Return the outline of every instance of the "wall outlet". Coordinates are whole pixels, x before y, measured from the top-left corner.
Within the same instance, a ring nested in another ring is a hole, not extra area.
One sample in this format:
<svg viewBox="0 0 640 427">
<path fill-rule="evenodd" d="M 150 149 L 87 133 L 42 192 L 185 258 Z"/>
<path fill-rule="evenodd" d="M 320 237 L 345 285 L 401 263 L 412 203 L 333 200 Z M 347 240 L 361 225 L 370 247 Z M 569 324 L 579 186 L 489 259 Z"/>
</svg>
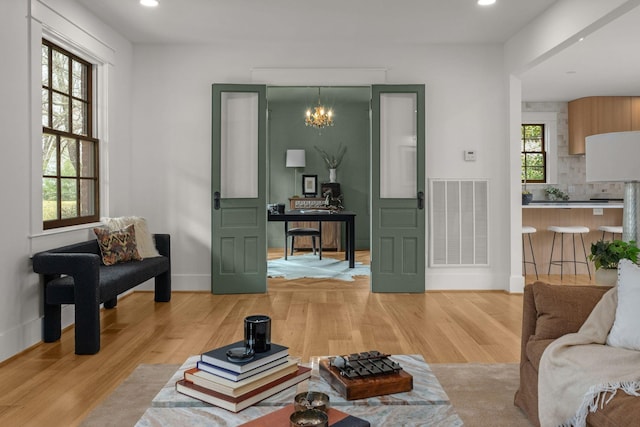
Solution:
<svg viewBox="0 0 640 427">
<path fill-rule="evenodd" d="M 464 160 L 467 161 L 476 161 L 476 151 L 472 150 L 465 150 L 464 153 Z"/>
<path fill-rule="evenodd" d="M 603 214 L 603 208 L 593 208 L 593 215 L 596 216 L 602 216 Z"/>
</svg>

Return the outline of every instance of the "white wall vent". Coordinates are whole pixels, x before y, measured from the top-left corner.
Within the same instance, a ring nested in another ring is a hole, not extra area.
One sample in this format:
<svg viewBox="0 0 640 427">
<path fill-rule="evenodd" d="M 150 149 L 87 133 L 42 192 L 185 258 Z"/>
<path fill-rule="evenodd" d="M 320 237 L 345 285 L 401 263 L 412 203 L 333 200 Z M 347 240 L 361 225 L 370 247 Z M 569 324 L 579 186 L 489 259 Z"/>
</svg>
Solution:
<svg viewBox="0 0 640 427">
<path fill-rule="evenodd" d="M 434 267 L 455 266 L 489 266 L 488 217 L 488 180 L 467 180 L 433 179 L 430 182 L 430 266 Z"/>
</svg>

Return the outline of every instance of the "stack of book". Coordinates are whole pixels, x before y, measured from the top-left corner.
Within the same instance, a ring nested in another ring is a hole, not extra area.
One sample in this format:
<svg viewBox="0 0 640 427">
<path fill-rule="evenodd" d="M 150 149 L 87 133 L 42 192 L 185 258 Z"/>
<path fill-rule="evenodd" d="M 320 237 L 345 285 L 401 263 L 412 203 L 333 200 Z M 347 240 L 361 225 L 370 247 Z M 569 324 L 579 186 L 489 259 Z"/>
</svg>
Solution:
<svg viewBox="0 0 640 427">
<path fill-rule="evenodd" d="M 234 412 L 238 412 L 268 397 L 309 378 L 312 369 L 298 365 L 297 360 L 289 356 L 287 347 L 272 343 L 269 351 L 261 353 L 255 353 L 254 357 L 248 361 L 236 362 L 229 361 L 226 354 L 228 350 L 244 346 L 244 342 L 238 342 L 203 353 L 195 368 L 188 369 L 184 373 L 184 378 L 176 382 L 176 391 L 189 396 Z"/>
</svg>

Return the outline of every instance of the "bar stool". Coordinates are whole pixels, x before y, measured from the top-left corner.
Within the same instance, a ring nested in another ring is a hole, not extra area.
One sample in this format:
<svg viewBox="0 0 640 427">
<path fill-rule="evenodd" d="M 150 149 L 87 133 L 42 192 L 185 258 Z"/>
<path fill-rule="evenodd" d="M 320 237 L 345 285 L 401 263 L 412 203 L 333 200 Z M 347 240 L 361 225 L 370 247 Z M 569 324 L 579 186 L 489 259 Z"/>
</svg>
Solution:
<svg viewBox="0 0 640 427">
<path fill-rule="evenodd" d="M 623 231 L 623 227 L 621 226 L 608 226 L 604 225 L 598 227 L 598 230 L 602 231 L 602 239 L 603 241 L 605 237 L 605 233 L 611 233 L 612 235 L 612 240 L 615 240 L 615 235 L 619 233 L 622 237 Z"/>
<path fill-rule="evenodd" d="M 588 264 L 586 251 L 584 243 L 583 234 L 589 233 L 589 228 L 584 226 L 549 226 L 547 230 L 554 232 L 549 265 L 548 274 L 550 274 L 551 266 L 554 265 L 559 265 L 561 269 L 561 281 L 563 277 L 563 263 L 574 263 L 574 274 L 577 274 L 577 263 L 586 264 L 590 280 L 591 278 L 590 269 Z M 573 243 L 573 260 L 564 260 L 564 234 L 571 234 Z M 577 261 L 576 254 L 575 235 L 579 233 L 582 244 L 585 261 Z M 559 260 L 553 260 L 553 254 L 556 236 L 557 234 L 561 234 L 561 252 Z"/>
<path fill-rule="evenodd" d="M 531 234 L 537 232 L 536 228 L 529 226 L 522 226 L 522 244 L 523 272 L 526 277 L 526 264 L 532 264 L 534 267 L 536 278 L 537 279 L 539 278 L 538 275 L 534 252 L 531 238 Z M 525 253 L 525 235 L 528 237 L 530 250 L 532 261 L 527 261 Z"/>
</svg>

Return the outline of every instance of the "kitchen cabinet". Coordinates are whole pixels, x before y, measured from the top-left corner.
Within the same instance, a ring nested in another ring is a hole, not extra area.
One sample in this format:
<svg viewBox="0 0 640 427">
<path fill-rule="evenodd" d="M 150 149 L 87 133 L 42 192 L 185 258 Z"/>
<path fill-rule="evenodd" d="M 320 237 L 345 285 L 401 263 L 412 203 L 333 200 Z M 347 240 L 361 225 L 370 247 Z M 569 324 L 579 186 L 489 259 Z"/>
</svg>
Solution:
<svg viewBox="0 0 640 427">
<path fill-rule="evenodd" d="M 640 131 L 640 97 L 632 97 L 631 102 L 631 131 Z"/>
<path fill-rule="evenodd" d="M 323 250 L 332 250 L 341 251 L 341 222 L 327 221 L 322 223 L 322 246 Z M 325 198 L 290 198 L 290 209 L 327 209 L 325 206 Z M 312 248 L 312 242 L 311 237 L 305 236 L 295 238 L 295 248 Z M 318 222 L 289 222 L 289 228 L 298 227 L 318 228 Z"/>
<path fill-rule="evenodd" d="M 569 102 L 568 107 L 569 145 L 569 154 L 585 154 L 585 140 L 587 136 L 604 133 L 636 130 L 640 130 L 640 97 L 622 96 L 599 96 L 582 98 Z"/>
</svg>

